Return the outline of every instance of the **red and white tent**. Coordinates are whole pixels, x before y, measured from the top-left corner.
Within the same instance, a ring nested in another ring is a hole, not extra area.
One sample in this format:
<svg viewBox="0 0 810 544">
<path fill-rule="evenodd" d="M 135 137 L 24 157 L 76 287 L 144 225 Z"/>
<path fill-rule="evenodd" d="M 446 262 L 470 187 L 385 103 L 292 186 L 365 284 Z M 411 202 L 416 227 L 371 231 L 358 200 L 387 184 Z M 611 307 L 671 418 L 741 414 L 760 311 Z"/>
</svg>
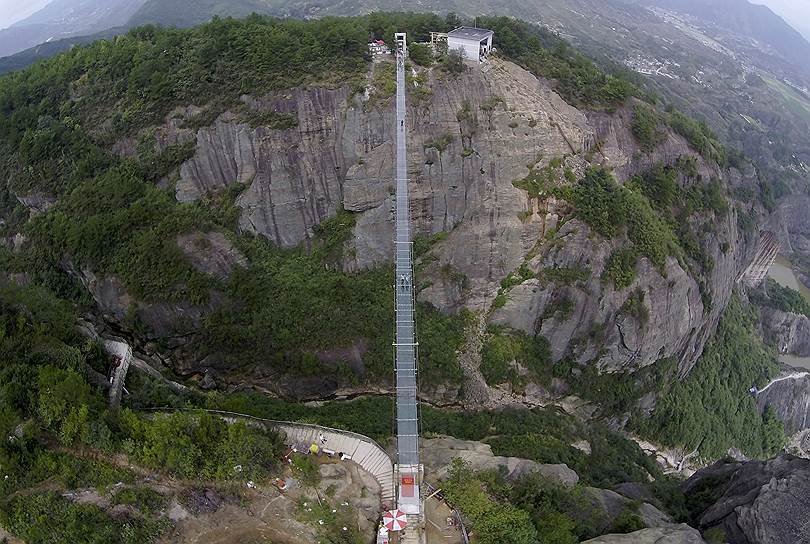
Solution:
<svg viewBox="0 0 810 544">
<path fill-rule="evenodd" d="M 386 512 L 383 516 L 383 524 L 389 531 L 400 531 L 406 527 L 407 523 L 406 514 L 397 509 Z"/>
</svg>

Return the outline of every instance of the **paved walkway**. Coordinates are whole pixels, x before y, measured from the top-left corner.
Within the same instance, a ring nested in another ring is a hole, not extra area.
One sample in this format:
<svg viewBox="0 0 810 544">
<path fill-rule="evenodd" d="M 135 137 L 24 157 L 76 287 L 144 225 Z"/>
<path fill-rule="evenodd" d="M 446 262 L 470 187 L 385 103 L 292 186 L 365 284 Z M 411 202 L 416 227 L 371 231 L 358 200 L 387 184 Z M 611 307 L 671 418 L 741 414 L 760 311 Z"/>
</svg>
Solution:
<svg viewBox="0 0 810 544">
<path fill-rule="evenodd" d="M 392 508 L 395 504 L 394 471 L 393 462 L 385 450 L 371 438 L 355 433 L 316 425 L 263 419 L 244 414 L 217 410 L 205 410 L 209 413 L 232 419 L 244 419 L 257 422 L 284 434 L 286 445 L 297 447 L 306 451 L 315 442 L 321 449 L 346 456 L 375 478 L 381 488 L 381 502 Z"/>
<path fill-rule="evenodd" d="M 285 442 L 291 446 L 302 446 L 308 449 L 311 444 L 318 444 L 321 450 L 327 450 L 336 454 L 343 454 L 373 476 L 381 486 L 381 499 L 383 504 L 393 508 L 395 502 L 393 462 L 383 448 L 369 438 L 356 434 L 320 426 L 290 423 L 268 422 L 268 426 L 282 432 L 286 438 Z"/>
</svg>

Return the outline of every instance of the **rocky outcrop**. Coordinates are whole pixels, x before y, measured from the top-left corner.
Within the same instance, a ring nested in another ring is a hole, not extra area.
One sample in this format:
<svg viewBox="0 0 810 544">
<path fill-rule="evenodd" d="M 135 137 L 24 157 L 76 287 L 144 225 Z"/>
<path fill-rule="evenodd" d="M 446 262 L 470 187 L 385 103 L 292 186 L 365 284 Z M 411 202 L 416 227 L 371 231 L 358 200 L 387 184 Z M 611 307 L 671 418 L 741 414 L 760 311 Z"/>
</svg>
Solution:
<svg viewBox="0 0 810 544">
<path fill-rule="evenodd" d="M 602 513 L 601 517 L 604 521 L 603 530 L 607 531 L 614 523 L 617 518 L 626 512 L 630 512 L 638 516 L 647 527 L 666 527 L 672 523 L 672 518 L 651 504 L 644 502 L 639 503 L 629 499 L 613 491 L 599 488 L 589 487 L 584 490 L 598 512 Z"/>
<path fill-rule="evenodd" d="M 760 232 L 760 239 L 757 250 L 753 260 L 743 273 L 739 280 L 749 287 L 754 288 L 760 285 L 778 256 L 781 246 L 774 233 L 767 231 Z"/>
<path fill-rule="evenodd" d="M 70 262 L 62 265 L 79 279 L 93 298 L 101 315 L 105 321 L 112 323 L 124 323 L 134 320 L 140 321 L 146 330 L 145 339 L 173 339 L 169 347 L 175 347 L 186 343 L 189 337 L 201 328 L 203 317 L 224 303 L 224 297 L 212 289 L 207 305 L 195 305 L 185 301 L 173 302 L 166 301 L 156 302 L 147 302 L 139 300 L 129 294 L 120 279 L 113 275 L 100 277 L 87 268 L 77 270 Z"/>
<path fill-rule="evenodd" d="M 810 319 L 803 315 L 784 312 L 767 306 L 762 308 L 762 321 L 763 336 L 766 343 L 775 347 L 780 354 L 794 355 L 800 357 L 810 357 Z"/>
<path fill-rule="evenodd" d="M 796 370 L 785 370 L 757 393 L 757 405 L 762 412 L 769 407 L 773 409 L 785 426 L 785 432 L 789 436 L 806 429 L 810 428 L 810 373 Z"/>
<path fill-rule="evenodd" d="M 510 479 L 515 479 L 532 472 L 536 472 L 553 482 L 566 486 L 574 486 L 579 480 L 578 474 L 563 464 L 550 465 L 519 458 L 494 456 L 490 445 L 479 442 L 461 440 L 450 437 L 423 440 L 422 451 L 422 461 L 429 472 L 429 478 L 439 480 L 446 478 L 453 459 L 459 458 L 469 464 L 471 469 L 477 471 L 492 469 L 504 469 Z"/>
<path fill-rule="evenodd" d="M 242 210 L 238 224 L 242 230 L 263 235 L 279 245 L 289 248 L 311 237 L 313 227 L 336 213 L 343 200 L 343 183 L 346 162 L 343 157 L 343 146 L 345 110 L 348 106 L 348 89 L 344 88 L 335 91 L 323 89 L 298 89 L 290 94 L 269 99 L 263 107 L 271 111 L 296 115 L 297 127 L 286 130 L 272 130 L 261 126 L 254 128 L 238 119 L 234 113 L 224 113 L 213 126 L 198 131 L 196 155 L 182 166 L 176 188 L 177 199 L 182 202 L 190 202 L 234 184 L 245 186 L 236 203 Z"/>
<path fill-rule="evenodd" d="M 177 244 L 194 268 L 201 272 L 221 281 L 228 280 L 234 268 L 239 267 L 245 268 L 248 264 L 248 260 L 241 252 L 236 249 L 222 232 L 194 232 L 177 236 Z"/>
<path fill-rule="evenodd" d="M 698 511 L 692 512 L 695 521 L 701 529 L 718 528 L 725 533 L 726 541 L 735 544 L 783 544 L 788 543 L 805 544 L 810 542 L 810 526 L 807 522 L 810 517 L 810 460 L 800 459 L 786 454 L 768 461 L 754 461 L 743 463 L 727 463 L 722 461 L 696 473 L 682 487 L 687 496 L 694 496 Z"/>
<path fill-rule="evenodd" d="M 531 280 L 511 290 L 506 305 L 494 312 L 491 321 L 533 334 L 541 334 L 548 339 L 555 362 L 571 354 L 578 362 L 585 363 L 599 357 L 602 370 L 634 370 L 666 357 L 681 357 L 687 366 L 698 357 L 708 336 L 699 331 L 706 321 L 717 317 L 704 308 L 698 285 L 673 257 L 668 260 L 664 276 L 648 261 L 642 258 L 637 269 L 637 278 L 631 288 L 619 291 L 601 280 L 608 258 L 619 243 L 594 236 L 588 226 L 575 219 L 566 223 L 557 234 L 562 243 L 529 261 L 530 268 L 538 272 L 550 268 L 565 268 L 586 270 L 590 276 L 581 283 L 567 285 Z M 621 310 L 631 294 L 638 291 L 643 293 L 646 319 L 624 314 Z M 553 311 L 564 298 L 575 304 L 568 316 L 555 315 Z"/>
<path fill-rule="evenodd" d="M 646 529 L 627 534 L 619 534 L 604 535 L 591 540 L 586 541 L 582 544 L 705 544 L 704 540 L 699 532 L 685 524 L 663 527 Z"/>
<path fill-rule="evenodd" d="M 39 214 L 47 211 L 56 204 L 56 198 L 52 195 L 45 193 L 33 193 L 28 195 L 18 197 L 18 201 L 24 206 L 33 214 Z"/>
</svg>

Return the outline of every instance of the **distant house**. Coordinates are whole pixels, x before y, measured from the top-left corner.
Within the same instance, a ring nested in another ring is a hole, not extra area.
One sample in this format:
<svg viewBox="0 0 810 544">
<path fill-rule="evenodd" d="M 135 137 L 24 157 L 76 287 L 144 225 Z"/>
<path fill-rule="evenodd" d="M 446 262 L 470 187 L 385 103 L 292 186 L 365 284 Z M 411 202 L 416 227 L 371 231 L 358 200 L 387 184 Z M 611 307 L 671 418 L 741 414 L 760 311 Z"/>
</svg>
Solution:
<svg viewBox="0 0 810 544">
<path fill-rule="evenodd" d="M 472 61 L 479 62 L 487 56 L 492 49 L 494 33 L 492 30 L 463 26 L 453 30 L 447 34 L 448 48 L 449 51 L 461 50 L 464 58 Z"/>
<path fill-rule="evenodd" d="M 382 40 L 375 40 L 368 44 L 369 50 L 372 55 L 386 55 L 390 54 L 390 50 L 386 43 Z"/>
</svg>

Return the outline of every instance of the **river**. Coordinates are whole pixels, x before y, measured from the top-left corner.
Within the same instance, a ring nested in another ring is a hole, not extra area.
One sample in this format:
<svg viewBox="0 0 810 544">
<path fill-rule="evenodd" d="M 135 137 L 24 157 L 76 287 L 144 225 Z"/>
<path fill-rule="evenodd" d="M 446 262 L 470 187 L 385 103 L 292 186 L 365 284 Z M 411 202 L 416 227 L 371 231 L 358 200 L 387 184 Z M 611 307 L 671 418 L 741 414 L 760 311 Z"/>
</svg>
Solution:
<svg viewBox="0 0 810 544">
<path fill-rule="evenodd" d="M 770 269 L 768 275 L 782 286 L 789 287 L 800 292 L 805 299 L 810 303 L 810 290 L 797 279 L 792 269 L 791 263 L 783 257 L 779 257 Z M 778 358 L 784 363 L 791 366 L 810 370 L 810 357 L 799 357 L 791 355 L 782 355 Z"/>
</svg>

